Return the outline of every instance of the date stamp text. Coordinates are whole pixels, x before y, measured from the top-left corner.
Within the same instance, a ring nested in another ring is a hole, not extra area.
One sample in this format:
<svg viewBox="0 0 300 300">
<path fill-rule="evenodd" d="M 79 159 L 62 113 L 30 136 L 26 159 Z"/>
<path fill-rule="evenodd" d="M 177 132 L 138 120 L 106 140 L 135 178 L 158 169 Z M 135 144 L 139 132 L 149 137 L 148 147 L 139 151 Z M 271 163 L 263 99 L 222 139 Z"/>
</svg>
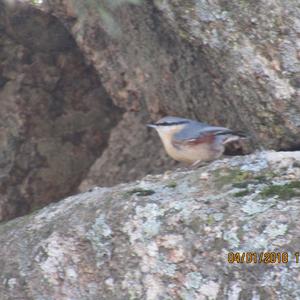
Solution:
<svg viewBox="0 0 300 300">
<path fill-rule="evenodd" d="M 228 263 L 232 263 L 231 264 L 235 263 L 256 264 L 282 264 L 280 263 L 286 264 L 289 262 L 294 262 L 299 263 L 300 257 L 300 252 L 289 253 L 287 252 L 229 252 L 228 255 Z"/>
</svg>

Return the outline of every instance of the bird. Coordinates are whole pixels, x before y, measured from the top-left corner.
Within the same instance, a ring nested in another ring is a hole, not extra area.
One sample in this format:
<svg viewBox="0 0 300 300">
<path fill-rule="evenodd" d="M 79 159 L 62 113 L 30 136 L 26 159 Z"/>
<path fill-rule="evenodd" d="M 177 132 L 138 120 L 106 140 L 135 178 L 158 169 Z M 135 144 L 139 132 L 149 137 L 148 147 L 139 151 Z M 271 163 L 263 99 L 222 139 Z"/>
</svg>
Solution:
<svg viewBox="0 0 300 300">
<path fill-rule="evenodd" d="M 152 124 L 147 124 L 148 127 L 156 129 L 168 155 L 177 161 L 186 163 L 191 165 L 192 167 L 215 160 L 221 157 L 224 153 L 226 144 L 247 137 L 242 131 L 236 131 L 223 127 L 214 126 L 194 120 L 172 116 L 167 116 Z"/>
</svg>

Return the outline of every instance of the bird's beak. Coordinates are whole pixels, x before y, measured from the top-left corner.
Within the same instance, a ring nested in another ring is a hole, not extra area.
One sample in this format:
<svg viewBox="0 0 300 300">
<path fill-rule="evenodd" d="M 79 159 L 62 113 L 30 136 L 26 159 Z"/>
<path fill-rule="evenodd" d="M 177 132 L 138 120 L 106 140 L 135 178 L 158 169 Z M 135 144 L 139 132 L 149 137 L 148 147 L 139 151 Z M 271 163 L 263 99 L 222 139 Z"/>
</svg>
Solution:
<svg viewBox="0 0 300 300">
<path fill-rule="evenodd" d="M 154 124 L 146 124 L 146 126 L 152 128 L 156 128 L 158 126 Z"/>
</svg>

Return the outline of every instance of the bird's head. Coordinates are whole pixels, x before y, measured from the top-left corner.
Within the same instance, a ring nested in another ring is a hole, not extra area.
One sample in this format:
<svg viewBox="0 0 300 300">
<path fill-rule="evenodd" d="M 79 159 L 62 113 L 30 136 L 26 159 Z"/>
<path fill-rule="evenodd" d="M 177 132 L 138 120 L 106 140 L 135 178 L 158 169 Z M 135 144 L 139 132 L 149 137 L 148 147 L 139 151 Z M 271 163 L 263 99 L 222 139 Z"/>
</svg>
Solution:
<svg viewBox="0 0 300 300">
<path fill-rule="evenodd" d="M 173 135 L 181 130 L 186 126 L 192 122 L 192 120 L 176 117 L 171 116 L 167 116 L 152 124 L 147 124 L 147 126 L 156 129 L 158 133 L 162 139 L 167 138 L 172 138 Z"/>
</svg>

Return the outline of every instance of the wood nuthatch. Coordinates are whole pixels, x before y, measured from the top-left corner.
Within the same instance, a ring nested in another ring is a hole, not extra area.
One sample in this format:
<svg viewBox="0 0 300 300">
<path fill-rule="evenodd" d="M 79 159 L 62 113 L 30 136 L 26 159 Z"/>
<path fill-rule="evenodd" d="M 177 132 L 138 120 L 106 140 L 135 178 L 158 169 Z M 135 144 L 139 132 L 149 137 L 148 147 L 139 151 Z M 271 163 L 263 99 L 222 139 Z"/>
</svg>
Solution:
<svg viewBox="0 0 300 300">
<path fill-rule="evenodd" d="M 193 166 L 197 165 L 202 162 L 212 161 L 222 156 L 225 149 L 225 145 L 230 142 L 240 140 L 238 139 L 247 137 L 242 132 L 234 131 L 224 127 L 218 127 L 192 120 L 178 117 L 166 116 L 154 124 L 147 124 L 148 127 L 151 127 L 156 129 L 161 139 L 167 153 L 174 159 L 178 161 L 189 163 Z"/>
</svg>

